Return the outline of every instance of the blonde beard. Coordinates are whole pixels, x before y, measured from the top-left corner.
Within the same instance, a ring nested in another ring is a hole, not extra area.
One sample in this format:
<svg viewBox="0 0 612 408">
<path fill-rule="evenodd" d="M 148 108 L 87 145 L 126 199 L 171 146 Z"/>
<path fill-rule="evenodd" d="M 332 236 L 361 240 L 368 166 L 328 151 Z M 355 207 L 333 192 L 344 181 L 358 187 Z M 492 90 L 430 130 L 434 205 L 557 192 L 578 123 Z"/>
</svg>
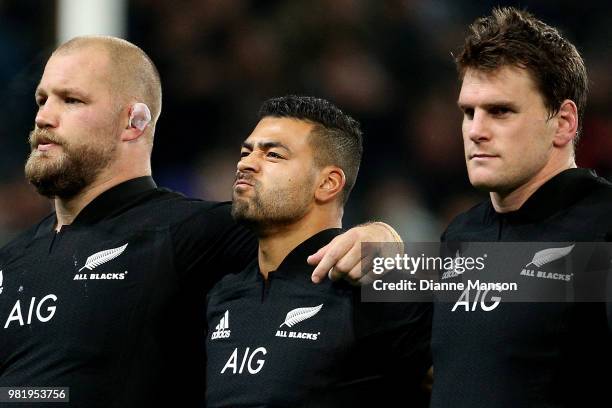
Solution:
<svg viewBox="0 0 612 408">
<path fill-rule="evenodd" d="M 30 154 L 25 166 L 25 175 L 29 182 L 35 186 L 39 194 L 51 198 L 57 197 L 62 198 L 70 198 L 75 196 L 94 181 L 101 171 L 108 167 L 115 157 L 117 148 L 115 144 L 100 147 L 84 146 L 75 147 L 61 144 L 63 151 L 59 157 L 51 157 L 46 153 L 35 150 Z"/>
</svg>

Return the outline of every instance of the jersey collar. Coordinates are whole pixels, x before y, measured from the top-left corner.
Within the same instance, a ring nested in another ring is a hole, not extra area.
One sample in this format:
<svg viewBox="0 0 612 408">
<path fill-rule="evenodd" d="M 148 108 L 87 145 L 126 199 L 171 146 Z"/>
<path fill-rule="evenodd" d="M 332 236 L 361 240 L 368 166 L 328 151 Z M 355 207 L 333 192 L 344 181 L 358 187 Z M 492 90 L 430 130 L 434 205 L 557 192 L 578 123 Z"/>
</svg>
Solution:
<svg viewBox="0 0 612 408">
<path fill-rule="evenodd" d="M 122 211 L 127 205 L 132 203 L 136 197 L 157 187 L 151 176 L 145 176 L 126 181 L 111 188 L 102 193 L 91 202 L 80 212 L 71 225 L 91 225 L 112 214 Z M 53 231 L 56 221 L 55 215 L 51 215 L 40 223 L 34 238 L 38 238 Z M 65 227 L 70 228 L 70 226 Z"/>
<path fill-rule="evenodd" d="M 600 180 L 593 170 L 581 168 L 572 168 L 564 171 L 558 174 L 549 180 L 538 189 L 518 210 L 506 213 L 497 213 L 489 201 L 489 215 L 492 219 L 505 218 L 510 221 L 523 222 L 539 221 L 547 218 L 560 211 L 569 207 L 585 196 L 587 192 L 593 188 Z"/>
<path fill-rule="evenodd" d="M 151 176 L 145 176 L 132 179 L 117 185 L 102 193 L 86 206 L 76 217 L 72 225 L 81 225 L 94 224 L 109 215 L 122 210 L 127 204 L 131 204 L 135 198 L 145 192 L 155 189 L 157 187 Z"/>
<path fill-rule="evenodd" d="M 306 262 L 307 257 L 313 254 L 321 248 L 326 245 L 336 236 L 341 234 L 343 230 L 338 228 L 324 230 L 312 236 L 300 244 L 288 254 L 278 267 L 276 271 L 272 272 L 275 276 L 281 275 L 291 275 L 296 274 L 303 275 L 304 269 L 311 270 L 315 268 Z M 310 279 L 309 274 L 306 278 Z"/>
</svg>

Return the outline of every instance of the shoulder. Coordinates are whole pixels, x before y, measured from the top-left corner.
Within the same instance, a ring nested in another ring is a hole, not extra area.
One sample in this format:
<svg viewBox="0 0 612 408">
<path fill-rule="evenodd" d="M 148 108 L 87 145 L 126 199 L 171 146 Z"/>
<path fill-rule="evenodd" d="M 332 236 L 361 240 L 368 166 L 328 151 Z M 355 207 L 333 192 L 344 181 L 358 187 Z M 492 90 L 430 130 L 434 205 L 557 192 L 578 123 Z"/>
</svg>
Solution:
<svg viewBox="0 0 612 408">
<path fill-rule="evenodd" d="M 127 211 L 120 214 L 118 218 L 126 218 L 137 219 L 141 226 L 161 227 L 166 226 L 172 228 L 186 223 L 195 222 L 199 224 L 203 222 L 212 223 L 231 223 L 231 202 L 216 202 L 187 197 L 180 193 L 163 188 L 157 188 L 140 197 L 136 203 L 132 203 Z"/>
<path fill-rule="evenodd" d="M 612 212 L 612 189 L 612 183 L 601 177 L 595 177 L 585 182 L 584 193 L 583 197 L 578 201 L 576 205 L 587 205 L 605 211 Z"/>
<path fill-rule="evenodd" d="M 218 214 L 230 214 L 231 208 L 231 202 L 223 202 L 209 201 L 188 197 L 180 193 L 163 188 L 157 188 L 151 192 L 151 196 L 142 202 L 149 210 L 154 209 L 169 213 L 169 215 L 174 215 L 178 218 L 185 218 L 195 214 L 199 214 L 208 212 Z"/>
<path fill-rule="evenodd" d="M 2 262 L 10 258 L 15 254 L 23 252 L 30 242 L 35 239 L 37 232 L 42 228 L 53 228 L 53 224 L 55 219 L 54 214 L 49 214 L 49 215 L 36 224 L 32 226 L 18 235 L 8 243 L 4 247 L 0 248 L 0 269 L 2 269 Z"/>
<path fill-rule="evenodd" d="M 606 241 L 612 241 L 612 184 L 599 176 L 589 181 L 587 186 L 585 186 L 585 194 L 574 204 L 570 210 L 576 220 L 582 220 L 584 227 L 588 227 L 604 233 Z"/>
<path fill-rule="evenodd" d="M 478 240 L 478 236 L 481 232 L 489 227 L 489 219 L 491 215 L 492 208 L 489 201 L 483 201 L 466 211 L 456 216 L 450 223 L 442 235 L 441 241 Z M 469 239 L 472 235 L 475 239 Z"/>
</svg>

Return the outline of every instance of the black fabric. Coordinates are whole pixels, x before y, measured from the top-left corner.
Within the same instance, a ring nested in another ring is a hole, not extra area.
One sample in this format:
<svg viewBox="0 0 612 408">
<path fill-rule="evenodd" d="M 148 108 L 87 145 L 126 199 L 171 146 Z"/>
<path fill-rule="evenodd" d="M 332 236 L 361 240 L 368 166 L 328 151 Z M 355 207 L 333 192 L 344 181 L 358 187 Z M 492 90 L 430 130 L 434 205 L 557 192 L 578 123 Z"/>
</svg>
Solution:
<svg viewBox="0 0 612 408">
<path fill-rule="evenodd" d="M 61 406 L 82 407 L 202 406 L 204 401 L 205 365 L 205 315 L 203 311 L 206 292 L 224 272 L 242 270 L 256 255 L 256 241 L 250 232 L 233 223 L 229 203 L 214 203 L 191 199 L 155 186 L 150 176 L 125 182 L 101 194 L 80 213 L 71 225 L 64 226 L 59 233 L 54 232 L 55 216 L 51 215 L 0 251 L 0 268 L 3 277 L 0 303 L 0 386 L 70 386 L 70 403 Z"/>
<path fill-rule="evenodd" d="M 432 304 L 400 303 L 360 303 L 359 289 L 344 282 L 325 281 L 315 286 L 310 280 L 313 267 L 306 263 L 306 257 L 331 240 L 340 230 L 324 230 L 302 243 L 288 255 L 278 268 L 264 280 L 255 261 L 241 273 L 227 275 L 209 291 L 207 313 L 208 326 L 207 347 L 207 407 L 355 407 L 380 406 L 384 398 L 386 406 L 426 406 L 418 388 L 431 362 L 429 350 Z M 286 320 L 301 309 L 305 319 L 295 322 Z"/>
<path fill-rule="evenodd" d="M 478 309 L 469 312 L 461 307 L 452 312 L 453 304 L 437 302 L 434 307 L 432 346 L 434 365 L 434 383 L 431 407 L 588 407 L 597 401 L 597 406 L 612 406 L 612 393 L 609 388 L 612 363 L 612 319 L 605 303 L 506 303 L 502 302 L 493 310 L 488 312 Z M 519 210 L 502 214 L 496 213 L 490 201 L 482 203 L 453 220 L 442 237 L 443 242 L 582 242 L 610 241 L 612 229 L 612 185 L 588 169 L 569 169 L 554 177 L 537 190 Z"/>
</svg>

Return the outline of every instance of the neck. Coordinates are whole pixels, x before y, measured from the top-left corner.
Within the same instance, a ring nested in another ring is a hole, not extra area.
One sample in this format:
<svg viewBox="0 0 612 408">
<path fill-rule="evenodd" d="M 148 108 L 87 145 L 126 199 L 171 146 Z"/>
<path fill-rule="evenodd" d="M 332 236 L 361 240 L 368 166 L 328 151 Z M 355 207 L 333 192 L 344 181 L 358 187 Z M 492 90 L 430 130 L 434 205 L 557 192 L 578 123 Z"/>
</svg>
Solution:
<svg viewBox="0 0 612 408">
<path fill-rule="evenodd" d="M 499 213 L 505 213 L 518 210 L 542 185 L 561 172 L 568 169 L 577 167 L 573 155 L 569 160 L 557 166 L 545 166 L 536 176 L 531 178 L 528 182 L 523 184 L 517 188 L 507 193 L 491 192 L 490 197 L 495 211 Z"/>
<path fill-rule="evenodd" d="M 68 199 L 56 197 L 54 201 L 57 221 L 55 229 L 58 233 L 64 225 L 70 225 L 78 215 L 84 208 L 101 194 L 115 186 L 124 182 L 138 177 L 151 175 L 151 171 L 147 172 L 136 172 L 119 176 L 110 176 L 102 174 L 93 182 L 76 195 Z"/>
<path fill-rule="evenodd" d="M 275 271 L 290 252 L 303 242 L 314 235 L 324 230 L 332 228 L 341 228 L 341 211 L 339 216 L 316 217 L 306 216 L 290 225 L 276 226 L 269 227 L 266 232 L 259 234 L 258 262 L 260 271 L 265 280 L 270 272 Z"/>
</svg>

